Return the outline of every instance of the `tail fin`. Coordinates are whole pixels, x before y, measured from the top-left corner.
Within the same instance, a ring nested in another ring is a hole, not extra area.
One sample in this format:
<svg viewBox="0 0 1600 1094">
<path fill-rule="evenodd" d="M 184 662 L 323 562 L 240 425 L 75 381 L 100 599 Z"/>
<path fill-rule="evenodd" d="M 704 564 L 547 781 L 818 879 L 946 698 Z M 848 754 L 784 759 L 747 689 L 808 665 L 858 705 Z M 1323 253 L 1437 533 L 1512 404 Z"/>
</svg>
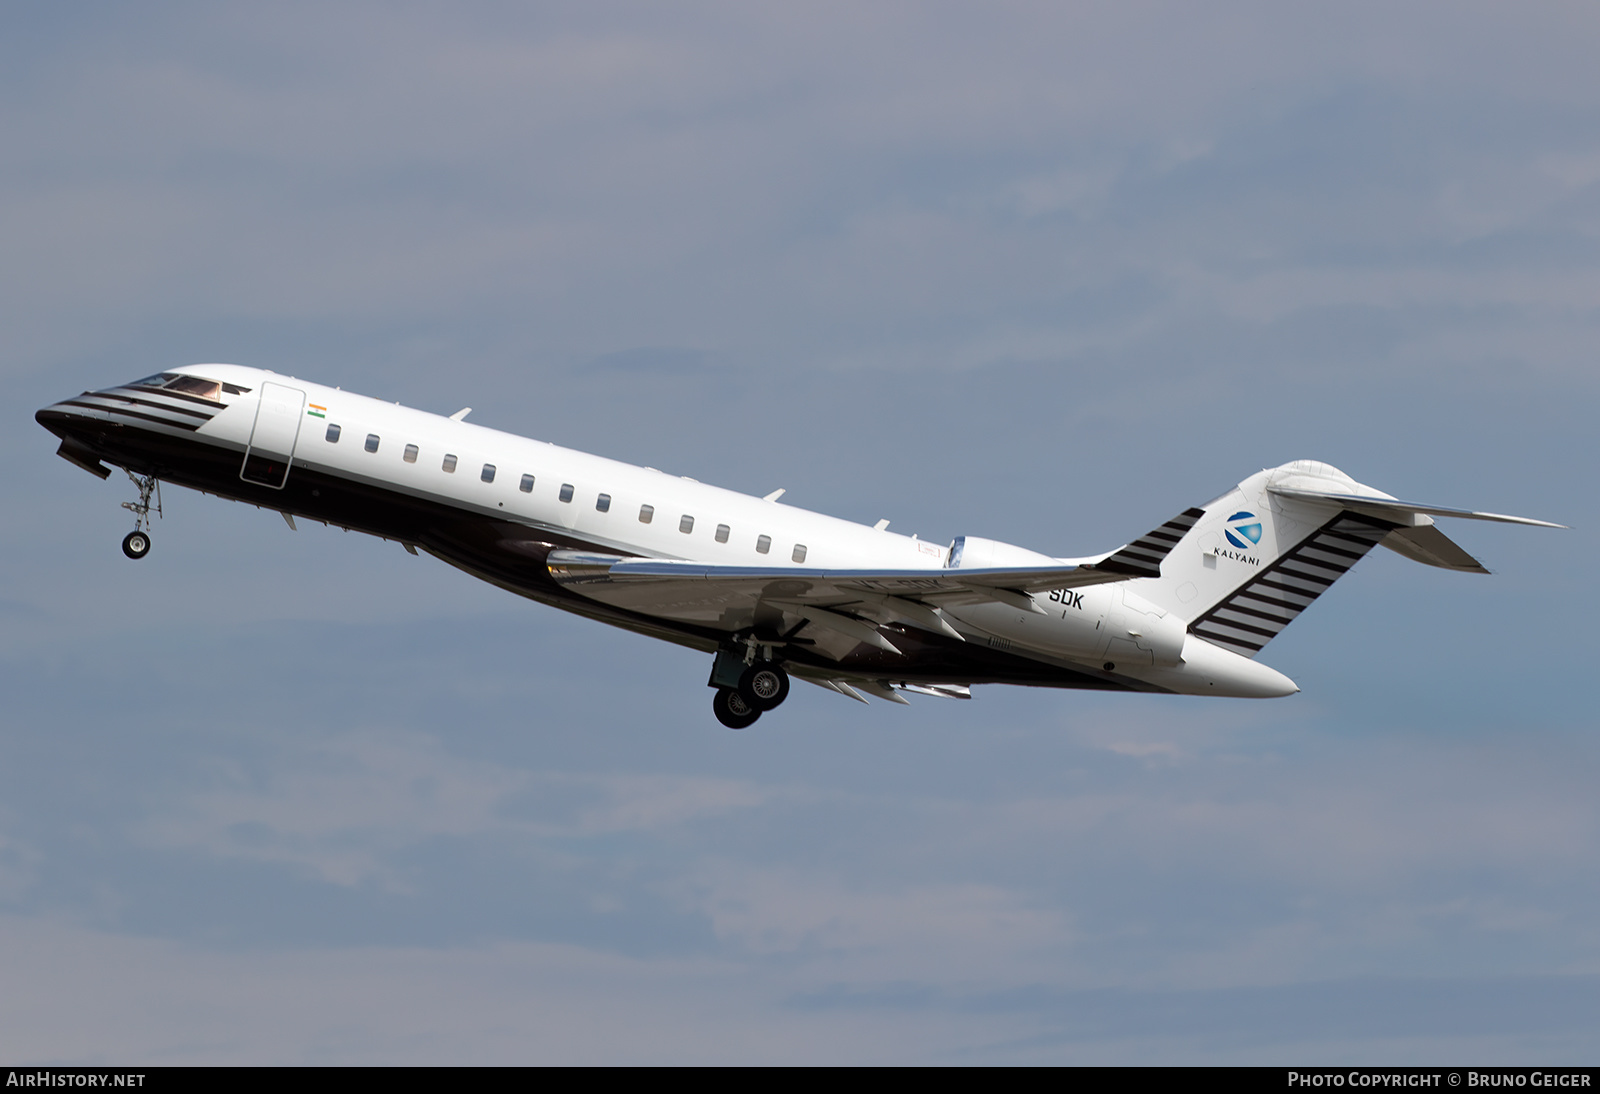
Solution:
<svg viewBox="0 0 1600 1094">
<path fill-rule="evenodd" d="M 1388 522 L 1348 512 L 1339 512 L 1191 621 L 1190 632 L 1251 658 L 1360 559 L 1398 526 Z"/>
<path fill-rule="evenodd" d="M 1359 483 L 1330 465 L 1302 460 L 1259 472 L 1207 505 L 1163 563 L 1159 577 L 1134 582 L 1137 594 L 1189 621 L 1189 632 L 1247 657 L 1255 655 L 1379 542 L 1414 560 L 1465 571 L 1487 572 L 1480 563 L 1433 526 L 1432 514 L 1545 525 L 1535 520 L 1406 503 Z"/>
<path fill-rule="evenodd" d="M 1203 509 L 1192 507 L 1162 525 L 1097 562 L 1092 563 L 1093 569 L 1123 574 L 1132 577 L 1160 577 L 1162 565 L 1168 555 L 1205 514 Z"/>
</svg>

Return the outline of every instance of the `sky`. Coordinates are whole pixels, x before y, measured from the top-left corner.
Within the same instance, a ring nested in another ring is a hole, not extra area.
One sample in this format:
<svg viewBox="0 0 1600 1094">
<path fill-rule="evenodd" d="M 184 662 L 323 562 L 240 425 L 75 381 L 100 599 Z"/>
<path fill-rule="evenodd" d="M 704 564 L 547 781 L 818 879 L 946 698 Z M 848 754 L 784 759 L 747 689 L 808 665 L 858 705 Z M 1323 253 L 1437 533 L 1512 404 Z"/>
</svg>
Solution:
<svg viewBox="0 0 1600 1094">
<path fill-rule="evenodd" d="M 1600 751 L 1593 700 L 1600 241 L 1600 16 L 1591 4 L 349 4 L 12 5 L 0 10 L 0 360 L 6 382 L 0 638 L 0 1059 L 28 1064 L 343 1063 L 1594 1063 L 1600 1019 Z M 398 546 L 172 487 L 147 560 L 121 557 L 131 484 L 97 480 L 60 459 L 32 412 L 61 398 L 173 367 L 218 360 L 271 369 L 637 463 L 944 542 L 972 533 L 1067 557 L 1111 549 L 1268 465 L 1317 458 L 1400 498 L 1558 520 L 1568 532 L 1457 522 L 1447 530 L 1496 573 L 1452 575 L 1377 550 L 1261 655 L 1303 688 L 1289 700 L 1249 701 L 977 687 L 973 700 L 861 705 L 808 686 L 742 734 L 712 720 L 706 657 L 520 600 Z"/>
</svg>

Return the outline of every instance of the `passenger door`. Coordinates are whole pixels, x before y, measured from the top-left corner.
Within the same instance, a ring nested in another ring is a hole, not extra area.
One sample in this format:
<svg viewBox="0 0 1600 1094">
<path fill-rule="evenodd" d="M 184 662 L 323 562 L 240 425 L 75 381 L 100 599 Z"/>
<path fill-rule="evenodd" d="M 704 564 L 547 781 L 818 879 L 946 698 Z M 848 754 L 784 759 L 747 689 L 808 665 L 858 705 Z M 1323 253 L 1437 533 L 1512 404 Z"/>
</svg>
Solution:
<svg viewBox="0 0 1600 1094">
<path fill-rule="evenodd" d="M 306 397 L 302 390 L 271 382 L 262 382 L 257 413 L 241 472 L 242 480 L 281 489 L 286 482 L 303 416 Z"/>
</svg>

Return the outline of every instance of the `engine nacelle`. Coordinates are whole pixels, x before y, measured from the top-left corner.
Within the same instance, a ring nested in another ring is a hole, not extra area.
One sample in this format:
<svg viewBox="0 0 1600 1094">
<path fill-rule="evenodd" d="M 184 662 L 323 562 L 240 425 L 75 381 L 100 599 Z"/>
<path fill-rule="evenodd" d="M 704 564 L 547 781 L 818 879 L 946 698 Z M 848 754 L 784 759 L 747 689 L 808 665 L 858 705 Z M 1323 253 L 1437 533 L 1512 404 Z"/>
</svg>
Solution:
<svg viewBox="0 0 1600 1094">
<path fill-rule="evenodd" d="M 1112 586 L 1121 603 L 1110 610 L 1106 625 L 1108 640 L 1104 655 L 1106 660 L 1115 664 L 1173 666 L 1182 663 L 1187 629 L 1187 622 L 1120 586 Z"/>
<path fill-rule="evenodd" d="M 965 568 L 970 569 L 1050 565 L 1057 562 L 1055 558 L 1015 545 L 975 536 L 958 536 L 952 542 L 946 564 L 947 568 Z"/>
<path fill-rule="evenodd" d="M 1003 644 L 1028 647 L 1100 667 L 1108 662 L 1123 670 L 1181 664 L 1187 623 L 1115 583 L 1032 594 L 1031 598 L 1040 611 L 1034 612 L 995 602 L 967 605 L 944 605 L 944 613 L 996 637 Z"/>
</svg>

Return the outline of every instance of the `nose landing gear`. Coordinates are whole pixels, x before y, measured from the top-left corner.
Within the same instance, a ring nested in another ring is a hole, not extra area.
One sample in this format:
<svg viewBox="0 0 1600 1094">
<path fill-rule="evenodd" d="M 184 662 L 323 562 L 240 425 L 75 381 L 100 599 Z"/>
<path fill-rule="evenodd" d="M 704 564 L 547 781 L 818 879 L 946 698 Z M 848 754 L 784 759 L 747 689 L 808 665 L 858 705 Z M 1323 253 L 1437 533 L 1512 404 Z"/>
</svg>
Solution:
<svg viewBox="0 0 1600 1094">
<path fill-rule="evenodd" d="M 151 525 L 151 497 L 155 498 L 154 512 L 158 518 L 161 514 L 161 505 L 159 482 L 153 475 L 135 475 L 131 470 L 123 469 L 139 491 L 139 501 L 121 503 L 122 507 L 135 514 L 136 528 L 122 540 L 122 550 L 127 557 L 135 560 L 144 558 L 149 552 L 151 544 L 149 529 Z"/>
</svg>

